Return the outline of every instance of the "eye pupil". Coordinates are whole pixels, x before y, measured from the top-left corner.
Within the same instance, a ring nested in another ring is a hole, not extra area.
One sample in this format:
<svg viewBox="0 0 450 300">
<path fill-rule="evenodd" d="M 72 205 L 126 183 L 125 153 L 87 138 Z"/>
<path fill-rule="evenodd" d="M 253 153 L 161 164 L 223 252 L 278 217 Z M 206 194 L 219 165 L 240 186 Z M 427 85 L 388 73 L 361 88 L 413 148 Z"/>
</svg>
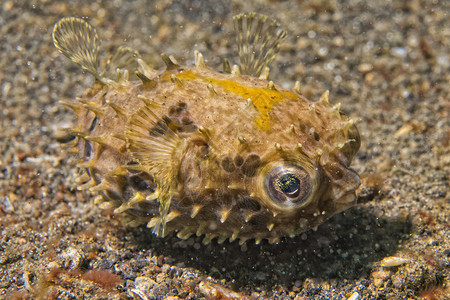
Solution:
<svg viewBox="0 0 450 300">
<path fill-rule="evenodd" d="M 278 178 L 277 183 L 276 183 L 280 191 L 290 198 L 294 198 L 298 196 L 300 192 L 300 179 L 293 174 L 289 173 L 286 174 L 284 174 Z"/>
<path fill-rule="evenodd" d="M 267 174 L 265 178 L 264 185 L 266 191 L 271 200 L 278 205 L 281 205 L 285 207 L 299 207 L 308 203 L 312 189 L 312 182 L 309 174 L 303 167 L 296 165 L 286 165 L 282 164 L 272 168 Z"/>
</svg>

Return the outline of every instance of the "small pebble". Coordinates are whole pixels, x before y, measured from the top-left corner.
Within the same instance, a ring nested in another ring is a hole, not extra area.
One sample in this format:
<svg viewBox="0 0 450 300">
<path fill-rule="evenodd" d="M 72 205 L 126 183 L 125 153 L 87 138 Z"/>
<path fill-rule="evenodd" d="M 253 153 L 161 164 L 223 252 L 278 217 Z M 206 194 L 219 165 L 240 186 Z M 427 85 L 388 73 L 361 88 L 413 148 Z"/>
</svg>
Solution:
<svg viewBox="0 0 450 300">
<path fill-rule="evenodd" d="M 157 262 L 157 266 L 161 267 L 163 265 L 164 261 L 164 257 L 165 256 L 161 255 L 159 257 L 158 255 Z"/>
<path fill-rule="evenodd" d="M 255 278 L 260 281 L 262 281 L 266 280 L 266 274 L 263 272 L 258 272 L 255 274 Z"/>
<path fill-rule="evenodd" d="M 373 65 L 371 64 L 365 63 L 358 65 L 358 71 L 362 72 L 363 73 L 367 73 L 373 70 Z"/>
<path fill-rule="evenodd" d="M 64 268 L 73 269 L 71 270 L 81 267 L 85 259 L 83 251 L 81 249 L 79 250 L 73 247 L 70 247 L 65 250 L 59 255 L 59 259 L 61 260 L 61 264 Z"/>
<path fill-rule="evenodd" d="M 371 274 L 371 277 L 373 277 L 374 286 L 379 287 L 393 274 L 389 271 L 383 270 L 379 270 L 381 271 L 376 271 Z"/>
<path fill-rule="evenodd" d="M 168 276 L 164 273 L 159 273 L 156 278 L 156 282 L 159 283 L 163 282 L 167 277 Z"/>
<path fill-rule="evenodd" d="M 168 295 L 169 289 L 168 285 L 164 282 L 159 284 L 158 284 L 153 288 L 152 292 L 154 296 L 158 299 L 164 299 L 164 297 Z"/>
<path fill-rule="evenodd" d="M 141 276 L 142 277 L 137 277 L 134 282 L 135 286 L 135 288 L 145 293 L 145 294 L 149 293 L 152 288 L 156 285 L 156 282 L 153 280 L 147 277 Z"/>
<path fill-rule="evenodd" d="M 356 300 L 360 299 L 360 296 L 358 292 L 354 292 L 347 300 Z"/>
<path fill-rule="evenodd" d="M 392 276 L 391 281 L 392 279 L 392 284 L 395 288 L 400 289 L 402 289 L 404 284 L 404 279 L 400 276 Z"/>
<path fill-rule="evenodd" d="M 391 49 L 391 53 L 393 56 L 403 58 L 407 56 L 407 50 L 405 48 L 401 47 L 395 47 Z"/>
<path fill-rule="evenodd" d="M 167 264 L 164 264 L 161 269 L 162 272 L 167 274 L 170 270 L 171 268 L 171 266 Z"/>
</svg>

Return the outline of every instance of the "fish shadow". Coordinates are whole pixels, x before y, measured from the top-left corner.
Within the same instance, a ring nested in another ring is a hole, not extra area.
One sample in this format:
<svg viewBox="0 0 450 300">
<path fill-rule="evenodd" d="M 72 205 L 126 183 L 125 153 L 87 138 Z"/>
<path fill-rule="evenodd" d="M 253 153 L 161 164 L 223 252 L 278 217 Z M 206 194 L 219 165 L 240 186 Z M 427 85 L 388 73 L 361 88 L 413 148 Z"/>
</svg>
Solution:
<svg viewBox="0 0 450 300">
<path fill-rule="evenodd" d="M 300 286 L 306 278 L 313 278 L 320 280 L 352 280 L 368 278 L 372 270 L 373 263 L 395 253 L 401 240 L 408 239 L 411 231 L 412 224 L 409 219 L 390 219 L 377 217 L 367 208 L 362 206 L 352 208 L 340 214 L 336 215 L 320 226 L 317 231 L 311 231 L 292 238 L 284 238 L 277 244 L 272 245 L 264 241 L 259 245 L 255 245 L 251 239 L 245 246 L 241 246 L 236 242 L 219 244 L 215 241 L 208 245 L 201 244 L 202 237 L 195 238 L 189 242 L 179 240 L 176 236 L 171 236 L 161 239 L 148 234 L 148 228 L 134 229 L 133 234 L 133 242 L 138 249 L 151 249 L 155 254 L 170 257 L 175 265 L 179 264 L 196 269 L 208 276 L 218 279 L 225 279 L 232 283 L 233 287 L 239 290 L 269 289 L 279 285 L 287 287 Z"/>
</svg>

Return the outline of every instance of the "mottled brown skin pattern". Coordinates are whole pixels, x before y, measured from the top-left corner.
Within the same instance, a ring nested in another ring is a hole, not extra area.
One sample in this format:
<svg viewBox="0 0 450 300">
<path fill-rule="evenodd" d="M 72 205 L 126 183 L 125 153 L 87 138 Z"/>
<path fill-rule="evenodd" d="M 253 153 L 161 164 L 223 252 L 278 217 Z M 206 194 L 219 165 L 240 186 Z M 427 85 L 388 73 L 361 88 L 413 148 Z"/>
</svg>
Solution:
<svg viewBox="0 0 450 300">
<path fill-rule="evenodd" d="M 182 239 L 194 233 L 198 235 L 205 234 L 206 241 L 216 237 L 220 240 L 237 238 L 276 241 L 283 236 L 292 236 L 315 227 L 334 214 L 353 205 L 355 201 L 354 190 L 359 186 L 359 178 L 355 172 L 348 168 L 352 157 L 359 147 L 359 137 L 355 126 L 348 124 L 348 119 L 328 104 L 320 102 L 313 103 L 301 96 L 275 85 L 275 92 L 283 94 L 283 99 L 274 105 L 270 112 L 269 129 L 261 128 L 255 120 L 261 114 L 246 98 L 231 92 L 219 84 L 213 84 L 215 93 L 210 91 L 204 78 L 215 78 L 242 86 L 267 90 L 268 81 L 243 75 L 237 76 L 222 74 L 206 68 L 199 69 L 183 67 L 175 70 L 165 71 L 154 78 L 156 85 L 147 90 L 141 82 L 128 82 L 118 89 L 106 86 L 95 86 L 82 98 L 100 110 L 97 114 L 81 107 L 77 112 L 78 130 L 89 131 L 89 136 L 100 136 L 105 138 L 104 143 L 89 142 L 90 146 L 81 138 L 79 144 L 80 153 L 91 166 L 89 172 L 99 186 L 92 188 L 115 207 L 125 204 L 138 192 L 148 196 L 157 188 L 152 176 L 144 172 L 125 170 L 119 167 L 134 162 L 122 138 L 128 119 L 145 103 L 136 96 L 141 95 L 154 102 L 151 110 L 162 119 L 170 118 L 175 125 L 173 131 L 186 140 L 197 135 L 198 127 L 209 128 L 210 139 L 196 138 L 195 143 L 184 156 L 177 175 L 178 187 L 172 198 L 170 210 L 178 215 L 167 223 L 166 233 L 175 230 Z M 263 184 L 269 166 L 287 163 L 308 167 L 317 177 L 313 197 L 306 206 L 296 209 L 279 207 L 268 197 Z M 158 214 L 158 201 L 142 201 L 124 210 L 130 214 L 133 223 L 147 222 Z M 116 112 L 107 102 L 113 103 L 122 108 L 125 115 Z M 171 73 L 179 77 L 181 82 L 173 83 L 170 79 Z M 192 210 L 195 205 L 202 206 L 193 218 Z M 332 149 L 336 144 L 348 142 L 340 149 Z M 221 215 L 228 211 L 228 217 L 222 224 Z M 194 75 L 185 79 L 183 74 L 188 72 Z M 302 149 L 295 148 L 298 143 L 302 143 Z M 280 145 L 281 149 L 276 150 L 275 143 Z M 244 138 L 245 142 L 240 142 L 238 137 Z"/>
<path fill-rule="evenodd" d="M 98 69 L 99 39 L 95 30 L 83 20 L 74 18 L 63 19 L 54 26 L 53 38 L 57 49 L 96 78 L 96 83 L 77 101 L 64 103 L 74 109 L 77 115 L 77 125 L 68 132 L 76 137 L 70 144 L 78 151 L 83 161 L 78 165 L 86 173 L 77 179 L 78 189 L 88 189 L 97 195 L 96 202 L 106 208 L 113 207 L 116 213 L 125 213 L 127 223 L 133 225 L 145 223 L 159 236 L 175 231 L 179 238 L 186 239 L 192 235 L 203 236 L 205 245 L 217 237 L 217 242 L 254 239 L 258 244 L 263 238 L 274 244 L 283 236 L 292 236 L 316 227 L 333 215 L 356 204 L 355 190 L 359 187 L 359 176 L 349 166 L 360 145 L 359 134 L 352 120 L 339 111 L 339 105 L 332 106 L 328 101 L 328 91 L 316 102 L 312 102 L 301 95 L 299 89 L 287 90 L 269 81 L 267 66 L 285 35 L 276 22 L 258 14 L 243 14 L 235 17 L 242 68 L 236 66 L 227 73 L 220 73 L 206 66 L 202 55 L 197 53 L 194 67 L 180 66 L 167 56 L 162 56 L 167 68 L 162 71 L 153 70 L 139 59 L 138 53 L 128 48 L 119 49 L 117 60 L 101 73 Z M 129 81 L 128 70 L 139 77 L 140 81 Z M 111 80 L 110 70 L 120 69 L 116 80 Z M 263 59 L 254 58 L 255 53 L 261 54 Z M 253 75 L 241 75 L 240 69 Z"/>
</svg>

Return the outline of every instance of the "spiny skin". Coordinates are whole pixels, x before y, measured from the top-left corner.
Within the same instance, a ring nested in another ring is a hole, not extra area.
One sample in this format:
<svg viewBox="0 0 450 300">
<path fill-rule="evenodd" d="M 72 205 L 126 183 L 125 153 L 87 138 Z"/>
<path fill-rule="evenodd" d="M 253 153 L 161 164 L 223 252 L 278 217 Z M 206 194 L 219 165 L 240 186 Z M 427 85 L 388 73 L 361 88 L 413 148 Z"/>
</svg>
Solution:
<svg viewBox="0 0 450 300">
<path fill-rule="evenodd" d="M 68 103 L 77 113 L 77 126 L 69 132 L 78 137 L 73 143 L 84 160 L 79 166 L 86 169 L 86 175 L 80 178 L 81 188 L 87 188 L 99 195 L 96 201 L 107 207 L 115 207 L 117 212 L 126 212 L 128 223 L 136 225 L 146 223 L 161 237 L 175 230 L 178 237 L 185 239 L 193 234 L 204 235 L 204 244 L 215 238 L 219 241 L 240 239 L 240 243 L 253 238 L 258 244 L 263 238 L 272 243 L 284 236 L 292 236 L 316 227 L 331 216 L 356 204 L 355 190 L 359 185 L 359 177 L 349 166 L 360 145 L 359 134 L 352 121 L 340 112 L 338 106 L 329 105 L 327 92 L 318 102 L 312 102 L 293 91 L 285 89 L 271 82 L 248 75 L 220 73 L 208 68 L 199 53 L 195 67 L 180 66 L 164 56 L 167 70 L 156 71 L 146 67 L 139 69 L 138 76 L 142 81 L 128 81 L 126 73 L 115 82 L 105 79 L 98 73 L 93 74 L 100 80 L 75 103 Z"/>
</svg>

